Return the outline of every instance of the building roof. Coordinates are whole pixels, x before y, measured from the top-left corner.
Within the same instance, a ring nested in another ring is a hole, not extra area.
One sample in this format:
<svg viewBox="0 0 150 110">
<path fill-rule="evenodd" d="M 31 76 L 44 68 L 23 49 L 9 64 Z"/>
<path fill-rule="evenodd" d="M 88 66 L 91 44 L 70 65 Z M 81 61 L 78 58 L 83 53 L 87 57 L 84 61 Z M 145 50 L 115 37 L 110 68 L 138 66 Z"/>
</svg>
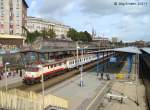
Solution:
<svg viewBox="0 0 150 110">
<path fill-rule="evenodd" d="M 142 48 L 142 50 L 149 54 L 150 54 L 150 48 Z"/>
<path fill-rule="evenodd" d="M 6 39 L 25 39 L 23 36 L 13 35 L 0 34 L 0 40 L 1 38 Z"/>
<path fill-rule="evenodd" d="M 32 16 L 28 16 L 29 21 L 30 19 L 33 20 L 38 20 L 38 21 L 52 23 L 54 25 L 58 25 L 63 26 L 69 28 L 71 27 L 69 26 L 64 24 L 64 23 L 54 20 L 50 19 L 52 20 L 49 19 L 46 19 L 34 17 Z"/>
<path fill-rule="evenodd" d="M 29 8 L 29 7 L 26 1 L 24 0 L 22 0 L 26 7 Z"/>
</svg>

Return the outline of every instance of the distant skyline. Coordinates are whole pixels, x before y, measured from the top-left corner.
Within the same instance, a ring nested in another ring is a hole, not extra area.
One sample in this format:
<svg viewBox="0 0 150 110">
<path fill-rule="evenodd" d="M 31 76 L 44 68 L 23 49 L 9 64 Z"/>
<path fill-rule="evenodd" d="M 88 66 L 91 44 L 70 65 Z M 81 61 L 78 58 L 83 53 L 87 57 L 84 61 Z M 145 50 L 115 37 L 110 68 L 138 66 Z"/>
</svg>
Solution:
<svg viewBox="0 0 150 110">
<path fill-rule="evenodd" d="M 120 41 L 121 40 L 126 41 L 132 41 L 139 40 L 150 41 L 150 0 L 126 0 L 126 2 L 123 1 L 125 0 L 26 0 L 29 6 L 28 13 L 29 16 L 33 16 L 38 17 L 49 19 L 56 20 L 72 27 L 78 30 L 79 31 L 83 31 L 87 30 L 88 32 L 92 33 L 92 28 L 94 28 L 95 29 L 97 34 L 103 36 L 110 38 L 113 37 L 118 37 Z M 138 5 L 138 2 L 143 2 L 143 5 Z M 123 3 L 121 4 L 118 3 Z"/>
</svg>

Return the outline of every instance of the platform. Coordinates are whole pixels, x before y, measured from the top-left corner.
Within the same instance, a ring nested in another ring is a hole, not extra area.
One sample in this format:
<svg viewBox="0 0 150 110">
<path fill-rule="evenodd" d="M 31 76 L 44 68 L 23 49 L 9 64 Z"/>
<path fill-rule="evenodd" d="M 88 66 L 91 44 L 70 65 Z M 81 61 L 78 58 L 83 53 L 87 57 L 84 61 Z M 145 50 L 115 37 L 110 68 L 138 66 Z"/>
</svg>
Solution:
<svg viewBox="0 0 150 110">
<path fill-rule="evenodd" d="M 67 99 L 69 103 L 69 110 L 85 110 L 97 94 L 107 83 L 106 81 L 101 81 L 97 78 L 96 73 L 90 72 L 85 72 L 87 73 L 82 73 L 84 74 L 83 78 L 84 82 L 84 86 L 82 87 L 79 86 L 80 79 L 80 75 L 79 75 L 68 80 L 63 82 L 62 83 L 55 86 L 51 88 L 46 90 L 45 93 L 46 94 L 50 94 L 54 95 Z"/>
<path fill-rule="evenodd" d="M 9 87 L 14 88 L 12 87 L 17 87 L 17 86 L 22 84 L 22 80 L 23 78 L 18 75 L 14 76 L 11 76 L 7 78 L 7 83 Z M 0 88 L 4 88 L 6 84 L 6 78 L 5 78 L 1 80 L 0 81 Z"/>
<path fill-rule="evenodd" d="M 102 101 L 104 97 L 108 92 L 103 89 L 108 83 L 109 82 L 114 83 L 113 87 L 109 86 L 107 87 L 111 89 L 111 88 L 114 89 L 114 85 L 116 84 L 116 81 L 119 82 L 121 81 L 121 83 L 132 81 L 135 83 L 135 64 L 132 65 L 132 70 L 130 74 L 133 77 L 128 78 L 128 65 L 126 61 L 125 61 L 121 67 L 115 66 L 116 67 L 108 66 L 109 67 L 104 69 L 107 71 L 103 71 L 108 73 L 109 71 L 110 78 L 111 80 L 107 80 L 105 72 L 104 75 L 104 80 L 102 80 L 98 77 L 97 76 L 96 70 L 87 72 L 84 72 L 84 76 L 83 78 L 84 82 L 84 86 L 82 87 L 79 86 L 80 80 L 80 75 L 79 75 L 61 83 L 45 91 L 46 94 L 52 94 L 57 96 L 62 97 L 68 100 L 69 104 L 69 110 L 96 110 L 89 107 L 90 106 L 92 102 L 94 106 L 94 104 L 93 101 L 97 99 L 94 98 L 98 96 L 96 95 L 103 96 L 98 99 L 100 100 L 95 102 L 99 102 L 99 104 L 104 101 Z M 123 90 L 120 88 L 124 88 L 125 92 L 126 93 L 131 94 L 135 94 L 135 86 L 134 84 L 130 87 L 123 85 L 121 85 L 117 88 L 121 90 Z M 131 110 L 137 109 L 136 108 L 133 103 L 133 105 Z M 115 70 L 115 69 L 119 71 L 113 71 L 113 73 L 110 73 L 112 69 Z M 103 93 L 105 92 L 105 94 L 100 94 L 101 91 L 105 91 Z M 144 89 L 142 87 L 142 94 L 141 94 L 143 97 L 143 93 Z M 126 109 L 128 106 L 130 107 L 129 105 L 125 105 L 127 106 Z M 115 108 L 113 109 L 110 110 L 116 110 Z M 107 109 L 106 107 L 106 110 L 109 110 L 109 108 Z M 110 103 L 110 108 L 111 108 L 111 104 Z M 121 69 L 118 69 L 119 68 Z"/>
<path fill-rule="evenodd" d="M 138 87 L 138 91 L 136 91 L 136 86 L 135 82 L 114 82 L 114 83 L 110 91 L 112 95 L 113 94 L 118 95 L 122 95 L 128 98 L 122 100 L 124 101 L 121 103 L 120 104 L 120 100 L 116 99 L 115 98 L 110 101 L 105 95 L 105 97 L 100 105 L 98 110 L 148 110 L 145 99 L 145 88 L 143 84 L 141 83 L 139 83 L 137 87 Z M 139 105 L 135 104 L 138 102 Z"/>
</svg>

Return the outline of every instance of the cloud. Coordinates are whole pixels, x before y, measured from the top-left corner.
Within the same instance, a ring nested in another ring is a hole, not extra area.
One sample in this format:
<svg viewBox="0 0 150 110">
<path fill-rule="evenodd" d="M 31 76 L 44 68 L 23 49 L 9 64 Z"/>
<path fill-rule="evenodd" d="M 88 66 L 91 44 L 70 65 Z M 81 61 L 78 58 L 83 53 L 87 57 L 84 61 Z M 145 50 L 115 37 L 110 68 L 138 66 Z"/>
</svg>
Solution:
<svg viewBox="0 0 150 110">
<path fill-rule="evenodd" d="M 82 0 L 82 3 L 80 4 L 82 8 L 81 9 L 82 12 L 88 14 L 104 15 L 117 14 L 121 13 L 122 14 L 145 14 L 149 13 L 150 15 L 150 1 L 148 0 L 129 0 L 123 1 L 125 0 Z M 141 2 L 140 1 L 148 4 L 142 5 L 114 5 L 115 2 L 117 2 L 117 4 L 122 3 L 136 3 Z"/>
<path fill-rule="evenodd" d="M 150 32 L 149 34 L 150 28 L 150 0 L 125 0 L 128 2 L 132 2 L 145 1 L 147 2 L 147 6 L 132 6 L 114 5 L 114 2 L 124 2 L 124 0 L 54 0 L 56 1 L 50 0 L 31 0 L 33 1 L 28 0 L 30 6 L 29 11 L 29 15 L 39 17 L 58 20 L 59 21 L 63 22 L 68 25 L 78 30 L 79 31 L 83 31 L 88 30 L 90 33 L 94 27 L 98 34 L 103 34 L 108 37 L 116 36 L 120 38 L 121 40 L 130 41 L 143 39 L 144 40 L 150 40 Z"/>
<path fill-rule="evenodd" d="M 125 15 L 127 16 L 122 16 L 120 20 L 120 24 L 119 22 L 116 26 L 116 30 L 119 30 L 116 32 L 116 36 L 117 34 L 119 38 L 120 36 L 120 39 L 122 39 L 126 41 L 142 40 L 149 41 L 150 41 L 150 32 L 149 34 L 150 28 L 150 23 L 149 25 L 150 19 L 149 21 L 150 17 L 150 16 L 144 15 L 145 16 L 140 16 L 136 17 L 136 18 L 130 15 Z M 119 29 L 120 27 L 120 31 Z"/>
<path fill-rule="evenodd" d="M 37 12 L 45 16 L 63 16 L 70 12 L 73 8 L 74 2 L 73 2 L 70 0 L 54 0 L 56 1 L 52 0 L 42 0 L 42 2 L 38 8 L 37 7 Z"/>
</svg>

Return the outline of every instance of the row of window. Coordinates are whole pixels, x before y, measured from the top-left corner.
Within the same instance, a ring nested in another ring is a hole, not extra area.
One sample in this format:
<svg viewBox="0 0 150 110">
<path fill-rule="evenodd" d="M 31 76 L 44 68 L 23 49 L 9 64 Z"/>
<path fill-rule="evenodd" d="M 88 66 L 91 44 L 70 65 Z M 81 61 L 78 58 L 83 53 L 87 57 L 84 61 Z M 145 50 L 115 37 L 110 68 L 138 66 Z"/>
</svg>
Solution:
<svg viewBox="0 0 150 110">
<path fill-rule="evenodd" d="M 48 69 L 53 68 L 59 66 L 61 66 L 65 63 L 58 63 L 60 64 L 48 65 Z"/>
<path fill-rule="evenodd" d="M 92 57 L 83 58 L 83 60 L 81 59 L 78 60 L 78 62 L 85 61 L 89 59 L 90 61 L 93 57 L 94 59 L 94 56 Z M 77 63 L 77 60 L 73 61 L 70 61 L 69 64 L 72 64 Z"/>
</svg>

